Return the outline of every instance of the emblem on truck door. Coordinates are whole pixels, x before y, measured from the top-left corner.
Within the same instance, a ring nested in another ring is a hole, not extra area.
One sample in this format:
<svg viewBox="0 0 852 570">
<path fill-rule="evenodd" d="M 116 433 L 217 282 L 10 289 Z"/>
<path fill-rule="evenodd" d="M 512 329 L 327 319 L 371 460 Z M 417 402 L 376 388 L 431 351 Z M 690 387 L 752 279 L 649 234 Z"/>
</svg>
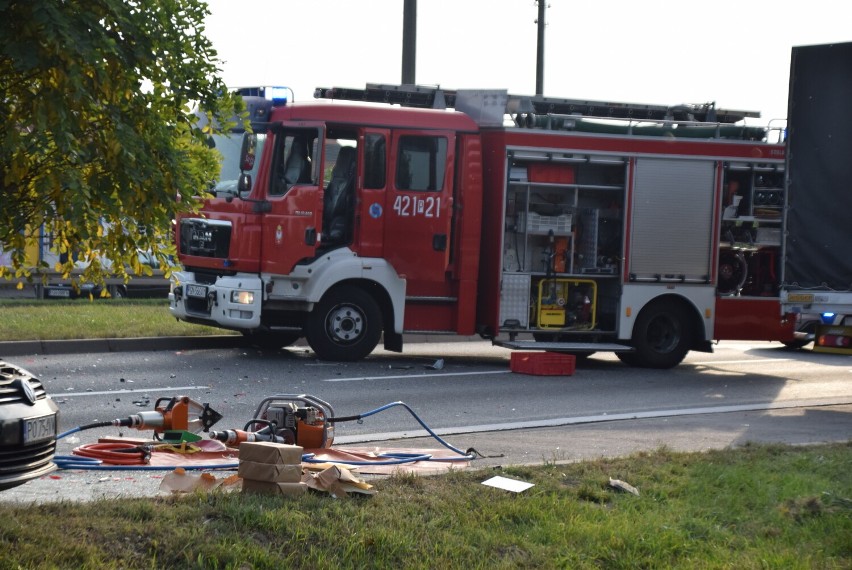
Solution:
<svg viewBox="0 0 852 570">
<path fill-rule="evenodd" d="M 191 235 L 191 239 L 196 242 L 206 243 L 212 241 L 213 237 L 213 232 L 210 230 L 205 228 L 201 229 L 197 228 L 193 228 Z"/>
<path fill-rule="evenodd" d="M 275 241 L 276 245 L 280 245 L 282 241 L 283 237 L 283 231 L 281 225 L 278 225 L 276 229 L 275 236 Z"/>
</svg>

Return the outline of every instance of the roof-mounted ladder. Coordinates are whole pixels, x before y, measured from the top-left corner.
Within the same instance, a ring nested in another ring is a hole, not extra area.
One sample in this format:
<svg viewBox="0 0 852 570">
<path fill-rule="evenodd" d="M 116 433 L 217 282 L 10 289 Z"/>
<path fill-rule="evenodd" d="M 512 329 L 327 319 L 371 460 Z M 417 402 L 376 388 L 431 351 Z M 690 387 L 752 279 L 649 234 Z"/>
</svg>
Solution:
<svg viewBox="0 0 852 570">
<path fill-rule="evenodd" d="M 715 103 L 693 104 L 684 104 L 672 106 L 566 99 L 538 96 L 524 96 L 507 94 L 504 114 L 515 115 L 560 115 L 620 119 L 722 123 L 735 123 L 746 118 L 760 118 L 760 112 L 723 109 L 716 109 Z M 415 85 L 399 85 L 367 84 L 365 88 L 316 88 L 314 98 L 395 104 L 409 107 L 428 108 L 456 108 L 456 98 L 461 93 L 470 93 L 478 90 L 453 90 Z M 479 92 L 495 92 L 479 90 Z"/>
</svg>

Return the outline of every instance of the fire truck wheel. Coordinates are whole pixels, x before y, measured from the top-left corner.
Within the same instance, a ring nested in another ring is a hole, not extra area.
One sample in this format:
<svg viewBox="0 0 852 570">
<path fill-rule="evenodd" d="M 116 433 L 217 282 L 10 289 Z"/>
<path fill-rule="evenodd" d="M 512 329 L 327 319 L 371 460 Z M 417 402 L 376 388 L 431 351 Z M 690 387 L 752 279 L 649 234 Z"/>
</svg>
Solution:
<svg viewBox="0 0 852 570">
<path fill-rule="evenodd" d="M 243 335 L 251 345 L 262 350 L 276 350 L 290 345 L 294 343 L 300 338 L 301 334 L 297 332 L 261 332 L 243 331 Z"/>
<path fill-rule="evenodd" d="M 326 293 L 309 316 L 305 328 L 306 339 L 319 359 L 335 361 L 356 361 L 362 359 L 372 352 L 378 343 L 382 332 L 382 318 L 380 309 L 375 300 L 367 293 L 358 287 L 337 287 Z"/>
<path fill-rule="evenodd" d="M 681 304 L 659 301 L 648 305 L 642 310 L 634 326 L 632 342 L 634 352 L 617 352 L 617 357 L 627 365 L 648 368 L 667 369 L 678 365 L 684 358 L 689 350 L 692 339 L 690 331 L 688 314 Z"/>
</svg>

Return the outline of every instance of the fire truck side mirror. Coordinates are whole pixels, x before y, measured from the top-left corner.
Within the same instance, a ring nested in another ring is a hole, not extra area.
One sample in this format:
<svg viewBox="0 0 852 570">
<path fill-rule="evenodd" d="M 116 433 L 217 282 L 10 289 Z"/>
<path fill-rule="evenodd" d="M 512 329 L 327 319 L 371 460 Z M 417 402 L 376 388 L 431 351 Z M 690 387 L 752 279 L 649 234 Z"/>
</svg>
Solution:
<svg viewBox="0 0 852 570">
<path fill-rule="evenodd" d="M 257 139 L 257 135 L 253 133 L 245 133 L 243 137 L 240 158 L 240 168 L 243 172 L 252 170 L 254 166 L 256 158 Z"/>
</svg>

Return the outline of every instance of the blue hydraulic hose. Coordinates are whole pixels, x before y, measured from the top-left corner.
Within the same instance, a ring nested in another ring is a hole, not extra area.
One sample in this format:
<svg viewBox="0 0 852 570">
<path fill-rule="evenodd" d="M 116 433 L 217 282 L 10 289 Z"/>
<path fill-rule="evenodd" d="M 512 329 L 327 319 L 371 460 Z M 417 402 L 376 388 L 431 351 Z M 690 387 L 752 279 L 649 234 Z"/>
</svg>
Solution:
<svg viewBox="0 0 852 570">
<path fill-rule="evenodd" d="M 74 433 L 80 432 L 82 428 L 78 426 L 67 431 L 59 434 L 56 438 L 58 440 L 68 436 Z"/>
<path fill-rule="evenodd" d="M 444 440 L 433 431 L 408 405 L 401 401 L 398 401 L 387 404 L 369 412 L 361 414 L 361 418 L 364 418 L 386 410 L 396 406 L 401 406 L 405 408 L 426 431 L 435 439 L 445 447 L 458 454 L 464 456 L 464 459 L 474 459 L 473 456 L 453 446 Z"/>
<path fill-rule="evenodd" d="M 431 461 L 435 459 L 429 454 L 400 454 L 392 453 L 380 454 L 379 457 L 388 458 L 386 461 L 364 461 L 342 460 L 338 459 L 328 460 L 317 459 L 313 453 L 309 453 L 302 456 L 302 461 L 306 463 L 336 463 L 348 465 L 373 466 L 398 465 L 420 461 Z"/>
<path fill-rule="evenodd" d="M 70 429 L 67 431 L 59 434 L 56 438 L 58 440 L 77 432 L 89 429 L 103 427 L 108 427 L 114 425 L 114 423 L 110 421 L 103 421 L 101 422 L 96 422 L 80 426 Z"/>
<path fill-rule="evenodd" d="M 352 465 L 398 465 L 420 461 L 462 461 L 475 459 L 474 455 L 464 452 L 448 443 L 435 433 L 408 405 L 401 401 L 396 401 L 357 416 L 357 419 L 362 419 L 386 410 L 396 406 L 403 406 L 429 434 L 445 447 L 458 454 L 460 457 L 436 459 L 427 454 L 387 453 L 379 455 L 389 459 L 385 461 L 355 461 L 335 460 L 331 462 Z M 302 458 L 303 462 L 314 463 L 322 463 L 327 461 L 316 459 L 314 454 L 306 454 Z"/>
<path fill-rule="evenodd" d="M 238 469 L 239 463 L 212 464 L 183 466 L 121 465 L 104 465 L 101 460 L 71 455 L 67 456 L 54 456 L 54 463 L 61 469 L 81 469 L 90 470 L 113 471 L 127 470 L 130 471 L 172 471 L 179 467 L 186 470 L 213 470 Z"/>
</svg>

